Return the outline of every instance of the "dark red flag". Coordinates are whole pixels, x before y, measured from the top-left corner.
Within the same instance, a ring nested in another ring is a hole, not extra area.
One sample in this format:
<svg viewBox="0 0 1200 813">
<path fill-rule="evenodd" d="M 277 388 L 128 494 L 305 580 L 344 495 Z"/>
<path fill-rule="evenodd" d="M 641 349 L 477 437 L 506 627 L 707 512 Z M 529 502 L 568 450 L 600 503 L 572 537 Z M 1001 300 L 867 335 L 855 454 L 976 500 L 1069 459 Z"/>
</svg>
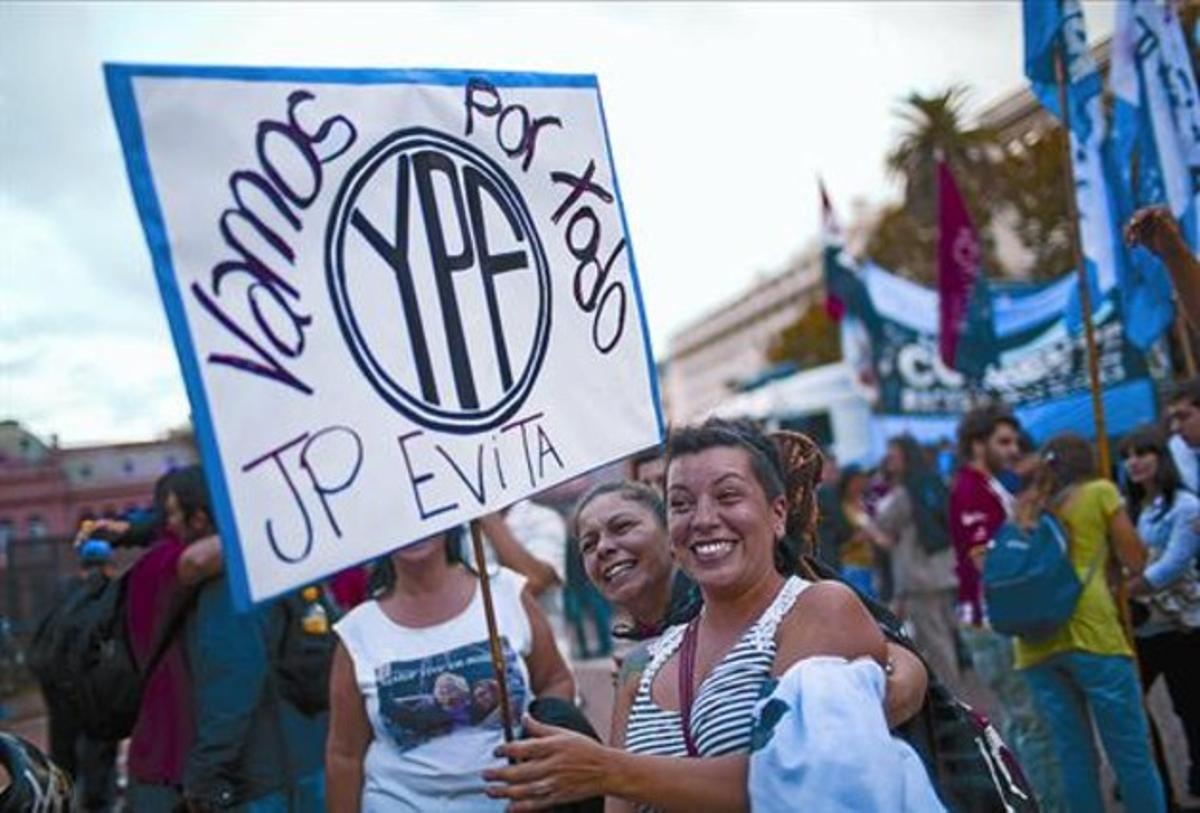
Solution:
<svg viewBox="0 0 1200 813">
<path fill-rule="evenodd" d="M 948 167 L 939 161 L 937 167 L 939 218 L 937 260 L 939 303 L 939 354 L 944 364 L 953 369 L 958 369 L 957 358 L 960 340 L 967 328 L 967 320 L 973 290 L 980 276 L 980 251 L 979 242 L 963 199 Z"/>
</svg>

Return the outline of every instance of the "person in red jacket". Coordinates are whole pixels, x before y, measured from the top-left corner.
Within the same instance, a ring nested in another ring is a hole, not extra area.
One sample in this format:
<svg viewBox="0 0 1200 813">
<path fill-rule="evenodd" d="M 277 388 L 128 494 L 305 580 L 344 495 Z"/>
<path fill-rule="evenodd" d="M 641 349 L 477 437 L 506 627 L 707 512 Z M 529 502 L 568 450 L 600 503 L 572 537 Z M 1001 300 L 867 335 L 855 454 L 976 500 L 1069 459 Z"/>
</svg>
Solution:
<svg viewBox="0 0 1200 813">
<path fill-rule="evenodd" d="M 140 521 L 108 520 L 90 521 L 80 530 L 81 535 L 100 534 L 111 538 L 117 547 L 148 547 L 130 569 L 126 602 L 126 622 L 133 654 L 141 670 L 148 670 L 137 720 L 129 741 L 127 760 L 129 783 L 127 798 L 130 808 L 141 813 L 172 813 L 181 803 L 184 762 L 196 736 L 192 710 L 190 674 L 182 640 L 182 623 L 200 584 L 223 571 L 220 538 L 214 535 L 187 544 L 187 528 L 177 506 L 181 497 L 188 499 L 204 476 L 198 465 L 168 471 L 156 484 L 153 511 Z M 155 663 L 150 663 L 161 641 L 163 649 Z"/>
</svg>

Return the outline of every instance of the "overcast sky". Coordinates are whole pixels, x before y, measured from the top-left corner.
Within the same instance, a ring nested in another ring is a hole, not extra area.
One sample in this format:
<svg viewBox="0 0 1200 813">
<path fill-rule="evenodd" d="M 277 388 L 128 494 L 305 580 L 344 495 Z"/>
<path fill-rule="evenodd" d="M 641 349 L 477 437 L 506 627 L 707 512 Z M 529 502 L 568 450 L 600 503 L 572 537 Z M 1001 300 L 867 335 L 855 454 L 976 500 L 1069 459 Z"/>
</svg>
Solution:
<svg viewBox="0 0 1200 813">
<path fill-rule="evenodd" d="M 598 5 L 233 3 L 19 4 L 0 3 L 0 416 L 16 418 L 43 435 L 58 434 L 64 443 L 147 438 L 186 421 L 188 407 L 104 93 L 101 65 L 104 61 L 376 67 L 452 67 L 597 73 L 599 78 L 654 344 L 661 357 L 670 334 L 746 286 L 759 274 L 777 272 L 817 231 L 816 177 L 821 174 L 843 211 L 856 199 L 878 203 L 897 194 L 882 158 L 896 132 L 894 109 L 907 92 L 936 92 L 955 82 L 972 87 L 974 109 L 1022 85 L 1021 6 L 1013 2 Z M 1111 30 L 1113 7 L 1099 2 L 1086 6 L 1092 39 Z"/>
</svg>

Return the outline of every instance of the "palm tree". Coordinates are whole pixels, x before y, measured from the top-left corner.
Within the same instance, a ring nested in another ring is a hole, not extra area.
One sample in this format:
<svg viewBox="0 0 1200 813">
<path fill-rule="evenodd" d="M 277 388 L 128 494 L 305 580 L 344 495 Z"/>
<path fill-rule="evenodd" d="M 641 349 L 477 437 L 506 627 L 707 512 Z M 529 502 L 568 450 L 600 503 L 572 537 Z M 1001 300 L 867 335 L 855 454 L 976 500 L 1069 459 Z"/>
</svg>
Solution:
<svg viewBox="0 0 1200 813">
<path fill-rule="evenodd" d="M 987 231 L 992 211 L 985 193 L 1004 154 L 996 133 L 987 128 L 966 126 L 963 110 L 968 93 L 964 86 L 954 86 L 928 97 L 914 91 L 905 98 L 896 113 L 904 127 L 895 146 L 886 156 L 887 169 L 904 182 L 904 201 L 885 209 L 868 241 L 867 252 L 876 262 L 902 275 L 927 284 L 933 283 L 936 275 L 936 164 L 939 159 L 946 161 L 955 176 L 981 240 L 984 268 L 995 270 L 994 251 Z"/>
<path fill-rule="evenodd" d="M 939 158 L 945 161 L 955 175 L 970 204 L 971 196 L 968 191 L 984 188 L 1001 149 L 996 133 L 988 128 L 965 126 L 963 110 L 968 94 L 967 87 L 956 85 L 929 97 L 913 91 L 895 112 L 905 127 L 896 145 L 886 157 L 887 169 L 904 180 L 906 206 L 920 217 L 936 215 L 935 168 Z"/>
</svg>

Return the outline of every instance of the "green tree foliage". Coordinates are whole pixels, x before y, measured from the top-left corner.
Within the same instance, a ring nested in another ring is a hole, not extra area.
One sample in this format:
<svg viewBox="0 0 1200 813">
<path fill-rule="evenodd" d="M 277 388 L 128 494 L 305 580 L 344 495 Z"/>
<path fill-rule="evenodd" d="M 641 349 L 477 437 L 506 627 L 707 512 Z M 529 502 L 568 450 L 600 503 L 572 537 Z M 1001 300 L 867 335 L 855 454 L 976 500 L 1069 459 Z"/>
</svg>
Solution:
<svg viewBox="0 0 1200 813">
<path fill-rule="evenodd" d="M 884 209 L 867 240 L 866 252 L 876 263 L 927 286 L 936 283 L 937 200 L 935 167 L 938 155 L 944 156 L 960 188 L 981 241 L 983 270 L 990 276 L 1006 276 L 1015 270 L 1002 267 L 996 252 L 995 229 L 1002 223 L 1031 254 L 1033 279 L 1052 278 L 1072 268 L 1070 237 L 1068 228 L 1063 134 L 1058 127 L 1049 127 L 1026 143 L 1006 145 L 989 128 L 967 127 L 962 109 L 968 93 L 960 85 L 930 96 L 912 93 L 896 112 L 904 128 L 886 160 L 888 169 L 903 182 L 904 200 Z"/>
<path fill-rule="evenodd" d="M 1066 132 L 1059 127 L 1052 127 L 1040 133 L 1037 140 L 1005 155 L 997 181 L 997 191 L 994 207 L 1007 209 L 1013 216 L 1008 220 L 1022 244 L 1033 255 L 1031 277 L 1036 280 L 1052 279 L 1073 268 L 1074 262 L 1068 218 L 1066 155 Z M 997 267 L 987 269 L 993 275 L 1003 274 L 1005 270 Z"/>
<path fill-rule="evenodd" d="M 767 350 L 767 360 L 774 364 L 793 362 L 800 370 L 837 362 L 841 359 L 840 343 L 837 325 L 827 314 L 822 302 L 812 302 L 796 321 L 781 331 Z"/>
<path fill-rule="evenodd" d="M 911 93 L 896 111 L 902 130 L 896 144 L 886 157 L 887 169 L 903 182 L 904 200 L 884 210 L 867 243 L 867 255 L 883 266 L 924 284 L 933 284 L 936 278 L 937 202 L 936 165 L 939 157 L 946 162 L 955 176 L 982 241 L 984 267 L 994 267 L 994 251 L 988 228 L 995 210 L 991 204 L 1003 154 L 997 135 L 987 128 L 967 127 L 962 113 L 968 90 L 961 86 L 955 86 L 930 96 Z"/>
</svg>

